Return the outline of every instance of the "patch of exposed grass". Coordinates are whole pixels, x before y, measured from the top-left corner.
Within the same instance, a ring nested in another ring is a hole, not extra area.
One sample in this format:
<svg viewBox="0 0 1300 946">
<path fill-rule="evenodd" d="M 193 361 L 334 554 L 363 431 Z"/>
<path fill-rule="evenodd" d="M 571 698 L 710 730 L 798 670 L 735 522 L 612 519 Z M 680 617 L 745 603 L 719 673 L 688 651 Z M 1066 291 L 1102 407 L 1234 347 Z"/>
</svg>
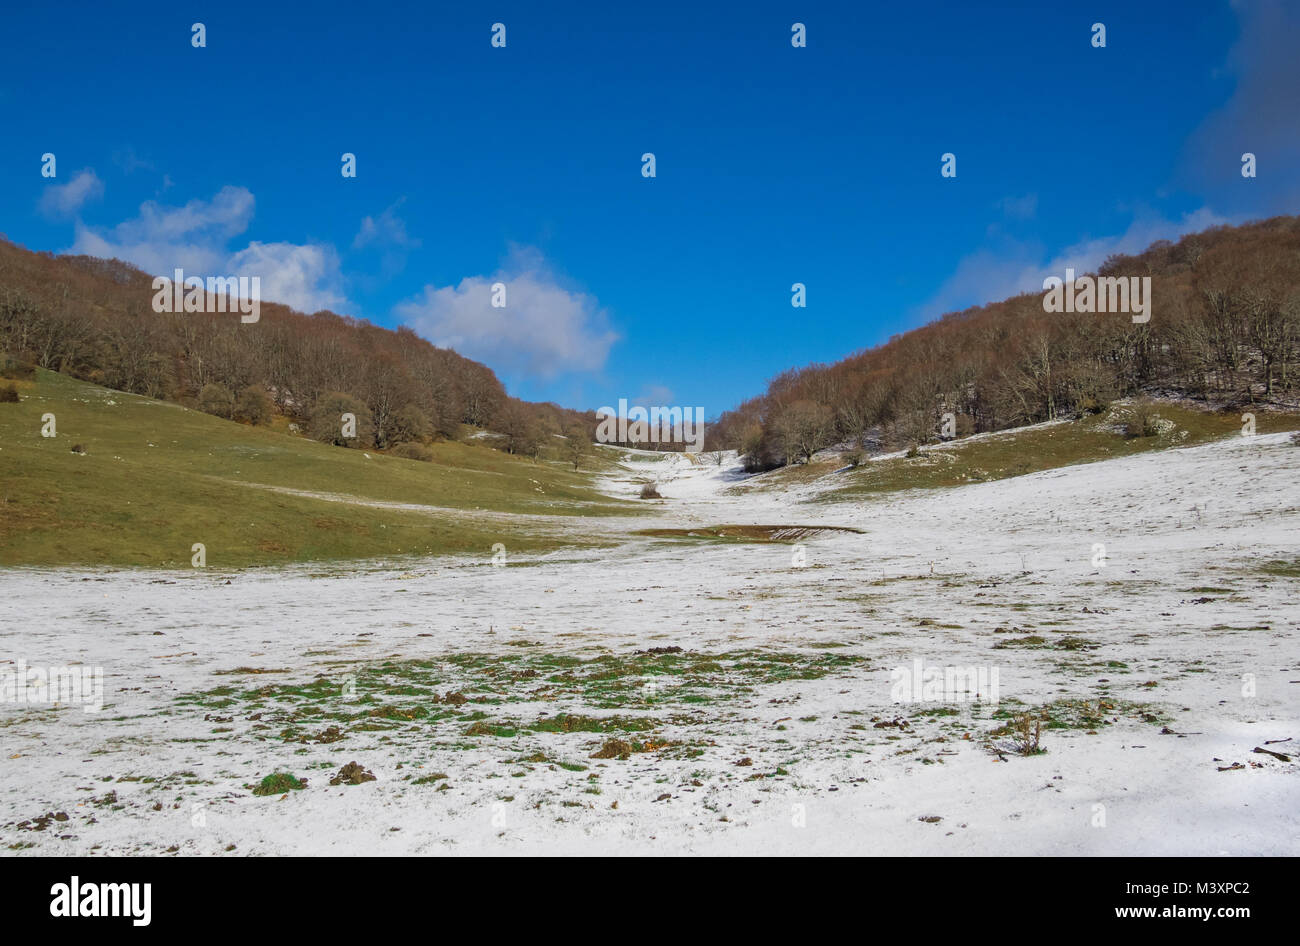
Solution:
<svg viewBox="0 0 1300 946">
<path fill-rule="evenodd" d="M 672 744 L 666 741 L 645 740 L 645 741 L 616 739 L 605 740 L 599 750 L 592 755 L 592 759 L 611 759 L 628 760 L 632 754 L 658 751 Z"/>
<path fill-rule="evenodd" d="M 740 707 L 765 687 L 850 674 L 865 667 L 865 659 L 841 649 L 784 651 L 757 649 L 702 653 L 669 646 L 618 654 L 578 655 L 529 648 L 512 647 L 502 653 L 461 652 L 428 659 L 377 661 L 358 666 L 342 665 L 337 675 L 298 680 L 264 676 L 242 687 L 228 680 L 210 690 L 178 695 L 175 711 L 195 712 L 229 725 L 234 738 L 302 746 L 299 752 L 349 739 L 433 743 L 443 750 L 472 750 L 506 739 L 525 750 L 517 764 L 547 764 L 582 772 L 584 765 L 552 759 L 553 736 L 599 736 L 622 747 L 617 754 L 663 751 L 666 757 L 689 759 L 703 755 L 713 744 L 711 728 L 741 712 Z M 557 710 L 541 716 L 536 712 L 539 701 Z M 670 739 L 656 733 L 664 725 L 675 729 Z M 707 715 L 700 714 L 700 705 L 711 707 Z"/>
<path fill-rule="evenodd" d="M 994 644 L 994 649 L 1024 648 L 1029 649 L 1050 649 L 1070 651 L 1087 651 L 1097 649 L 1100 645 L 1096 642 L 1071 634 L 1063 634 L 1055 640 L 1050 640 L 1040 635 L 1030 635 L 1022 637 L 1001 640 Z"/>
<path fill-rule="evenodd" d="M 300 780 L 290 773 L 278 772 L 267 776 L 252 790 L 253 795 L 261 796 L 283 794 L 293 790 L 301 790 L 306 788 L 306 780 Z"/>
<path fill-rule="evenodd" d="M 416 785 L 431 784 L 449 779 L 446 773 L 433 773 L 412 779 L 411 783 Z"/>
<path fill-rule="evenodd" d="M 1293 578 L 1300 578 L 1300 558 L 1290 560 L 1269 560 L 1258 566 L 1258 570 L 1264 574 L 1276 577 Z"/>
<path fill-rule="evenodd" d="M 1126 718 L 1150 724 L 1164 724 L 1170 720 L 1165 713 L 1152 705 L 1105 696 L 1094 698 L 1064 698 L 1042 705 L 1033 714 L 1042 721 L 1042 728 L 1046 730 L 1072 730 L 1095 731 L 1118 722 Z M 1017 717 L 1025 715 L 1025 711 L 1016 705 L 1001 706 L 992 714 L 994 718 L 1009 721 L 1005 725 L 989 734 L 995 736 L 1015 735 L 1012 731 Z"/>
<path fill-rule="evenodd" d="M 577 714 L 560 714 L 554 717 L 542 717 L 527 727 L 532 731 L 539 732 L 566 733 L 570 732 L 603 733 L 613 731 L 639 732 L 651 730 L 660 726 L 660 721 L 651 718 L 618 716 L 606 717 L 594 717 Z"/>
</svg>

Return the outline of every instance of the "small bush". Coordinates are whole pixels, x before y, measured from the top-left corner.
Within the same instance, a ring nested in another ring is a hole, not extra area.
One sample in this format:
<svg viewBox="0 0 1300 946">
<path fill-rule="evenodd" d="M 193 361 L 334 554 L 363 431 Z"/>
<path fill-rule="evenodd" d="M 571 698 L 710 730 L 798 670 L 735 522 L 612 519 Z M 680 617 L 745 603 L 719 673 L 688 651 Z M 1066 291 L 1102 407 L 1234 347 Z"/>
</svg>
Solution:
<svg viewBox="0 0 1300 946">
<path fill-rule="evenodd" d="M 374 445 L 374 429 L 370 411 L 363 402 L 343 392 L 326 392 L 319 397 L 311 412 L 308 428 L 311 437 L 321 442 L 356 449 L 365 449 Z M 355 424 L 355 430 L 345 426 L 344 414 L 351 414 Z M 352 432 L 352 436 L 346 435 L 345 430 Z"/>
<path fill-rule="evenodd" d="M 204 385 L 199 394 L 199 407 L 202 412 L 227 419 L 231 419 L 235 405 L 235 397 L 225 385 L 215 382 Z"/>
<path fill-rule="evenodd" d="M 863 451 L 859 449 L 855 449 L 843 455 L 842 459 L 849 467 L 854 468 L 860 466 L 864 459 L 864 455 Z"/>
<path fill-rule="evenodd" d="M 1040 754 L 1046 751 L 1040 744 L 1042 718 L 1038 714 L 1030 713 L 1020 713 L 1013 718 L 1008 727 L 1010 731 L 1012 748 L 1019 754 L 1024 756 Z"/>
<path fill-rule="evenodd" d="M 391 429 L 387 432 L 393 443 L 421 443 L 426 442 L 433 437 L 435 431 L 433 423 L 424 411 L 414 404 L 407 404 L 397 412 L 391 425 Z M 415 459 L 424 459 L 422 456 Z"/>
<path fill-rule="evenodd" d="M 10 402 L 15 403 L 19 402 L 20 398 L 15 384 L 11 382 L 4 385 L 0 385 L 0 403 Z"/>
<path fill-rule="evenodd" d="M 641 499 L 661 499 L 662 497 L 654 483 L 646 483 L 641 488 L 639 495 Z"/>
<path fill-rule="evenodd" d="M 273 412 L 273 402 L 267 391 L 260 385 L 248 385 L 240 393 L 234 404 L 233 413 L 236 420 L 256 426 L 270 424 Z"/>
<path fill-rule="evenodd" d="M 390 450 L 391 455 L 407 459 L 428 462 L 433 460 L 433 451 L 423 444 L 415 442 L 404 442 L 398 444 Z"/>
<path fill-rule="evenodd" d="M 912 444 L 907 451 L 905 455 L 907 459 L 917 458 L 920 454 L 920 449 L 918 444 Z"/>
<path fill-rule="evenodd" d="M 1156 411 L 1156 405 L 1150 402 L 1143 401 L 1134 403 L 1129 411 L 1129 419 L 1125 425 L 1125 436 L 1132 438 L 1156 436 L 1159 432 L 1159 423 L 1160 419 Z"/>
<path fill-rule="evenodd" d="M 35 365 L 11 356 L 0 356 L 0 377 L 22 380 L 29 380 L 35 376 L 36 369 Z"/>
</svg>

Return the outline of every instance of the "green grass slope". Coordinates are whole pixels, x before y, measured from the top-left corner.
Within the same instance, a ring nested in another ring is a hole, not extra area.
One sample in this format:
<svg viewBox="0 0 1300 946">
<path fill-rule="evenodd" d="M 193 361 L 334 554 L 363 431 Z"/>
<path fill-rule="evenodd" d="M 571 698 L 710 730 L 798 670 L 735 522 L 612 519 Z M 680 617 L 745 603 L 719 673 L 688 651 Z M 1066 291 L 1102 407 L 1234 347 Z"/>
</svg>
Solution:
<svg viewBox="0 0 1300 946">
<path fill-rule="evenodd" d="M 295 435 L 237 424 L 171 404 L 102 388 L 43 370 L 33 382 L 18 382 L 21 402 L 0 404 L 0 565 L 114 565 L 190 567 L 192 544 L 204 543 L 209 568 L 224 568 L 302 561 L 448 553 L 490 554 L 493 543 L 502 542 L 510 552 L 593 544 L 583 534 L 580 516 L 620 514 L 635 508 L 595 493 L 588 473 L 576 473 L 559 463 L 533 462 L 474 444 L 439 443 L 432 464 L 323 445 Z M 54 414 L 57 437 L 42 437 L 42 416 Z M 85 445 L 85 455 L 71 452 L 75 444 Z M 404 509 L 396 503 L 440 508 Z"/>
</svg>

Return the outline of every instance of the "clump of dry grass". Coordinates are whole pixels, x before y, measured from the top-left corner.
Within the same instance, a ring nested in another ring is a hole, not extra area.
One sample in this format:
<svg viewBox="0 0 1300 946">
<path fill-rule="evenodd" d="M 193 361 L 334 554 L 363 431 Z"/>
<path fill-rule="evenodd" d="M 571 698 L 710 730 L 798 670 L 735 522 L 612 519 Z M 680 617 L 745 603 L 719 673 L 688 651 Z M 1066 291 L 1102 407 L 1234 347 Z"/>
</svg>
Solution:
<svg viewBox="0 0 1300 946">
<path fill-rule="evenodd" d="M 1035 713 L 1028 712 L 1018 714 L 1012 718 L 1008 726 L 1012 748 L 1019 755 L 1026 756 L 1044 753 L 1046 750 L 1041 747 L 1041 735 L 1042 715 Z"/>
</svg>

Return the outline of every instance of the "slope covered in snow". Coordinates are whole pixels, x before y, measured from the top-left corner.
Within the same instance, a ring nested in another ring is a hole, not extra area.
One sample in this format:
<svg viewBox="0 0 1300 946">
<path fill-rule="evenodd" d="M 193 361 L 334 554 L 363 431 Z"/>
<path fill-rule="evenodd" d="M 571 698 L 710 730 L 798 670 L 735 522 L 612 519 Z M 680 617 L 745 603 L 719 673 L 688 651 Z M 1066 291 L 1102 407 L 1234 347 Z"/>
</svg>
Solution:
<svg viewBox="0 0 1300 946">
<path fill-rule="evenodd" d="M 80 663 L 104 669 L 104 707 L 0 704 L 7 758 L 0 772 L 0 842 L 12 851 L 238 853 L 605 853 L 1300 854 L 1300 453 L 1288 435 L 1266 435 L 1151 453 L 947 489 L 888 493 L 852 501 L 808 502 L 822 487 L 738 491 L 735 459 L 631 456 L 603 488 L 624 498 L 651 477 L 667 498 L 640 520 L 587 522 L 614 546 L 580 553 L 404 561 L 400 564 L 217 572 L 12 570 L 0 576 L 4 656 L 36 667 Z M 643 529 L 726 523 L 849 527 L 795 544 L 642 536 Z M 895 701 L 915 666 L 983 671 L 984 690 L 974 702 L 942 693 Z M 290 773 L 307 787 L 260 795 L 252 791 L 273 773 Z M 376 776 L 359 784 L 329 782 L 352 760 Z M 1022 755 L 1020 724 L 1037 725 L 1042 752 Z"/>
</svg>

